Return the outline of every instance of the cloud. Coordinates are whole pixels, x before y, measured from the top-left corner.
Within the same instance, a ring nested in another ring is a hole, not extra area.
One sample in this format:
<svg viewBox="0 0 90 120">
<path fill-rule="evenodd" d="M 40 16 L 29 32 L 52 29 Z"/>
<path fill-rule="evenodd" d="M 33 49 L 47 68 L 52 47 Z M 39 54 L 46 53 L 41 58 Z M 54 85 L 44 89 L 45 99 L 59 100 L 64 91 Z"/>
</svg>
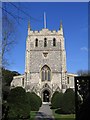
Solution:
<svg viewBox="0 0 90 120">
<path fill-rule="evenodd" d="M 88 52 L 88 48 L 87 47 L 83 47 L 79 49 L 82 51 L 84 51 Z"/>
</svg>

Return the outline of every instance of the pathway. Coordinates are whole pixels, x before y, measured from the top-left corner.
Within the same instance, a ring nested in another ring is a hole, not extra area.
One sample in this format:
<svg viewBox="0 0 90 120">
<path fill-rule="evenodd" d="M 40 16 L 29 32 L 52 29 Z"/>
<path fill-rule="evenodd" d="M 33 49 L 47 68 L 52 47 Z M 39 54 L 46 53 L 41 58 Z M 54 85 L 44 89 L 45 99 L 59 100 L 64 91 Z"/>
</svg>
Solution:
<svg viewBox="0 0 90 120">
<path fill-rule="evenodd" d="M 54 117 L 51 109 L 50 108 L 49 104 L 43 104 L 40 108 L 36 116 L 35 120 L 54 120 Z"/>
</svg>

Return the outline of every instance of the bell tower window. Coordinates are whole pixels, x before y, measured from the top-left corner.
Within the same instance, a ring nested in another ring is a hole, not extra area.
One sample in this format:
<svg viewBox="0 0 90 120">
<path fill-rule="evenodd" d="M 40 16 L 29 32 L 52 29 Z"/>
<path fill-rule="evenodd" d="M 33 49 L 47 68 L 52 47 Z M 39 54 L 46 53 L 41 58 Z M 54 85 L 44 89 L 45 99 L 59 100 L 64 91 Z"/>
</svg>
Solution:
<svg viewBox="0 0 90 120">
<path fill-rule="evenodd" d="M 47 47 L 47 38 L 44 38 L 44 47 Z"/>
<path fill-rule="evenodd" d="M 56 46 L 56 40 L 57 39 L 53 38 L 53 46 Z"/>
<path fill-rule="evenodd" d="M 38 47 L 38 39 L 36 38 L 35 42 L 35 46 Z"/>
</svg>

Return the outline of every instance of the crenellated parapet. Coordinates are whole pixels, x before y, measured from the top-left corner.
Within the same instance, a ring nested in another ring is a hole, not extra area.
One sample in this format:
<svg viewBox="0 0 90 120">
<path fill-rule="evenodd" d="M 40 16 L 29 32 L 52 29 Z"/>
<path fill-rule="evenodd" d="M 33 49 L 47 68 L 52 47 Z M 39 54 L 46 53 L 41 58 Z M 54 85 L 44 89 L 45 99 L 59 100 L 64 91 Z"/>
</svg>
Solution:
<svg viewBox="0 0 90 120">
<path fill-rule="evenodd" d="M 63 36 L 63 28 L 62 23 L 60 23 L 60 27 L 59 30 L 55 31 L 57 30 L 52 30 L 52 31 L 46 28 L 42 28 L 44 29 L 37 31 L 39 30 L 32 31 L 34 30 L 31 30 L 30 22 L 29 20 L 28 27 L 28 36 L 37 36 L 41 35 L 39 36 L 44 35 L 52 35 Z"/>
<path fill-rule="evenodd" d="M 43 29 L 39 31 L 35 30 L 35 31 L 30 30 L 29 34 L 27 35 L 30 36 L 34 36 L 32 35 L 36 36 L 34 35 L 38 36 L 41 35 L 39 36 L 44 35 L 52 35 L 63 36 L 62 31 L 58 30 L 59 31 L 53 30 L 52 31 L 48 29 Z"/>
</svg>

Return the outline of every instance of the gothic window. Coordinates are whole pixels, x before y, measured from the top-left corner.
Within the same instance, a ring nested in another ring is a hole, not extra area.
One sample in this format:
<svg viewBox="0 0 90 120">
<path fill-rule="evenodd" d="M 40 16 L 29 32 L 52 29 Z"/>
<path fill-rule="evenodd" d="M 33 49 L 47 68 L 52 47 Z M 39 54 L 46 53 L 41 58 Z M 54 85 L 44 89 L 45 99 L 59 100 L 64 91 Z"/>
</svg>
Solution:
<svg viewBox="0 0 90 120">
<path fill-rule="evenodd" d="M 35 42 L 35 46 L 38 47 L 38 39 L 36 38 Z"/>
<path fill-rule="evenodd" d="M 24 78 L 22 78 L 22 86 L 24 86 Z"/>
<path fill-rule="evenodd" d="M 48 71 L 48 81 L 50 81 L 50 71 Z"/>
<path fill-rule="evenodd" d="M 45 70 L 45 80 L 47 80 L 47 70 Z"/>
<path fill-rule="evenodd" d="M 44 38 L 44 47 L 48 46 L 47 45 L 47 38 Z"/>
<path fill-rule="evenodd" d="M 41 73 L 42 75 L 42 80 L 44 80 L 44 73 L 43 69 Z"/>
<path fill-rule="evenodd" d="M 53 46 L 56 46 L 56 40 L 57 39 L 53 38 Z"/>
<path fill-rule="evenodd" d="M 67 77 L 67 82 L 69 85 L 69 77 Z"/>
<path fill-rule="evenodd" d="M 41 77 L 42 81 L 48 80 L 46 81 L 49 81 L 51 80 L 51 72 L 50 68 L 46 65 L 42 67 L 44 68 L 41 69 L 41 73 L 42 79 Z"/>
</svg>

